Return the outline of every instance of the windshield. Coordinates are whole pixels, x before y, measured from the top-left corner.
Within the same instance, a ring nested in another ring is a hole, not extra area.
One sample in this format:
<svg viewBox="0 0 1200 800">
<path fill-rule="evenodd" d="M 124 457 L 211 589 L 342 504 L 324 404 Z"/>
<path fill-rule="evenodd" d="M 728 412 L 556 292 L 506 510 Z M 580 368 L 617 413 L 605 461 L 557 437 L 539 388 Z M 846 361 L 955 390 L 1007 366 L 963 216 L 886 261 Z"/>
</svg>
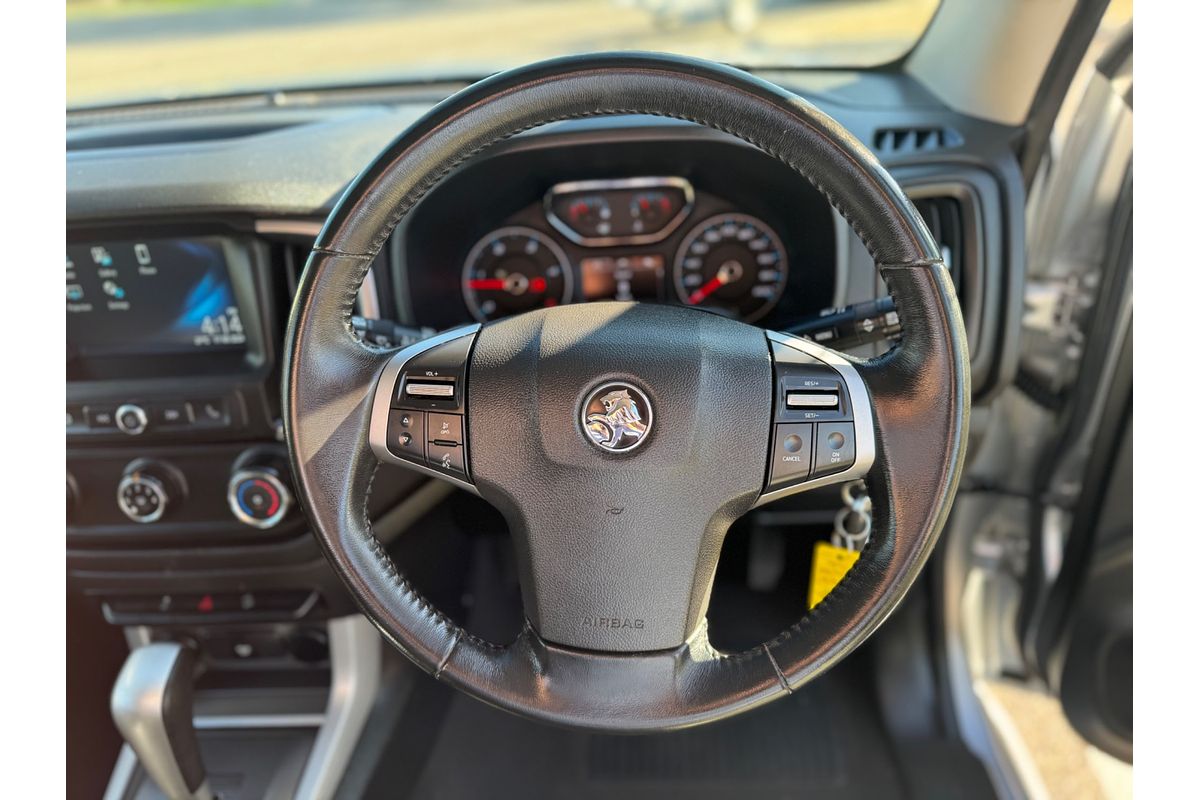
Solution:
<svg viewBox="0 0 1200 800">
<path fill-rule="evenodd" d="M 239 92 L 417 80 L 478 78 L 505 68 L 561 54 L 627 49 L 665 51 L 700 56 L 750 68 L 873 66 L 902 57 L 923 33 L 939 0 L 520 0 L 506 3 L 474 0 L 67 0 L 67 105 L 75 106 Z"/>
</svg>

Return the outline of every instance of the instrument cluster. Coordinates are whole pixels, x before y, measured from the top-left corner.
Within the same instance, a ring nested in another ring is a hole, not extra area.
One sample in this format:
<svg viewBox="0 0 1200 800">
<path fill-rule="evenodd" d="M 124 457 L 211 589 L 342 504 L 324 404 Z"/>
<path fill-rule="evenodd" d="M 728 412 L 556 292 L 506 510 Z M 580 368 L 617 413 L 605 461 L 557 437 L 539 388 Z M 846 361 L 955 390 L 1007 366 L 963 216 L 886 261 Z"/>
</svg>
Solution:
<svg viewBox="0 0 1200 800">
<path fill-rule="evenodd" d="M 540 206 L 483 235 L 470 247 L 462 266 L 462 292 L 467 308 L 478 321 L 486 321 L 543 307 L 599 300 L 635 300 L 699 306 L 747 321 L 759 320 L 772 310 L 782 297 L 788 280 L 788 251 L 781 236 L 764 220 L 736 210 L 721 210 L 722 204 L 710 198 L 701 207 L 692 184 L 682 177 L 663 176 L 565 182 L 554 185 L 545 193 Z"/>
</svg>

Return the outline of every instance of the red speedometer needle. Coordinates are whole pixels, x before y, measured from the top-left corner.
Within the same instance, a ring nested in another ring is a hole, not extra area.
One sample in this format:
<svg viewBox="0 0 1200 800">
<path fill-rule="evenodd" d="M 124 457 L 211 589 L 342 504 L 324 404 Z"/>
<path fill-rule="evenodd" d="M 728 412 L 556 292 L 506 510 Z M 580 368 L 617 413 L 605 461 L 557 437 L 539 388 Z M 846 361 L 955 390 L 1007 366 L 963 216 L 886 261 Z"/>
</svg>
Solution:
<svg viewBox="0 0 1200 800">
<path fill-rule="evenodd" d="M 727 282 L 726 273 L 722 270 L 715 276 L 692 293 L 688 299 L 688 303 L 694 305 L 698 304 Z"/>
<path fill-rule="evenodd" d="M 493 279 L 472 279 L 468 281 L 468 287 L 474 290 L 502 290 L 506 287 L 503 279 L 495 278 Z"/>
</svg>

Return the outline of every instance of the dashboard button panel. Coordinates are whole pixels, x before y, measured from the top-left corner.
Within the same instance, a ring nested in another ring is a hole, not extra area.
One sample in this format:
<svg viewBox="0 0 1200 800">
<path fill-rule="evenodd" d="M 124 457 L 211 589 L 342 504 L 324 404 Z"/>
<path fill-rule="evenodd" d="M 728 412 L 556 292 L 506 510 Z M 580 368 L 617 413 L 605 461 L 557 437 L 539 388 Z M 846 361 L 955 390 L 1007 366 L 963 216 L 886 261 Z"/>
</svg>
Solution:
<svg viewBox="0 0 1200 800">
<path fill-rule="evenodd" d="M 176 398 L 152 400 L 134 399 L 118 402 L 71 403 L 66 405 L 68 437 L 106 436 L 112 438 L 122 438 L 126 436 L 151 437 L 157 434 L 173 434 L 231 429 L 236 424 L 233 410 L 236 406 L 226 397 L 215 396 L 190 399 Z"/>
</svg>

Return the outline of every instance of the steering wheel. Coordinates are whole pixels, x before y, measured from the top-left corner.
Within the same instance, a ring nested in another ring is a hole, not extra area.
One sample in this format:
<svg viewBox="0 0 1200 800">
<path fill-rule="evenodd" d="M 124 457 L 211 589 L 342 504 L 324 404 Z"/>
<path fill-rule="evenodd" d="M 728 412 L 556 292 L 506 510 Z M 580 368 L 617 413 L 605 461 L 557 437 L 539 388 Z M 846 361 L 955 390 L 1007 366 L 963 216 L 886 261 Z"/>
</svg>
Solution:
<svg viewBox="0 0 1200 800">
<path fill-rule="evenodd" d="M 308 260 L 290 318 L 283 389 L 287 440 L 299 498 L 330 562 L 383 636 L 427 673 L 495 706 L 563 726 L 610 731 L 672 730 L 723 718 L 795 691 L 861 644 L 899 603 L 928 557 L 950 508 L 962 466 L 970 395 L 966 338 L 954 290 L 935 243 L 908 198 L 867 149 L 832 119 L 791 93 L 735 69 L 686 57 L 622 53 L 556 59 L 496 75 L 448 98 L 396 139 L 350 186 L 329 218 Z M 449 331 L 398 352 L 369 346 L 355 336 L 349 320 L 365 272 L 397 224 L 443 176 L 502 139 L 554 121 L 617 114 L 658 115 L 719 129 L 758 147 L 819 188 L 863 240 L 895 300 L 903 328 L 902 341 L 883 357 L 858 362 L 811 343 L 693 308 L 625 303 L 572 304 Z M 781 496 L 865 475 L 875 513 L 874 536 L 843 582 L 797 624 L 746 653 L 719 653 L 707 639 L 706 610 L 724 534 L 739 515 Z M 527 624 L 514 642 L 499 645 L 472 636 L 429 604 L 402 575 L 372 532 L 366 504 L 380 462 L 406 466 L 475 492 L 503 512 L 514 541 Z"/>
</svg>

